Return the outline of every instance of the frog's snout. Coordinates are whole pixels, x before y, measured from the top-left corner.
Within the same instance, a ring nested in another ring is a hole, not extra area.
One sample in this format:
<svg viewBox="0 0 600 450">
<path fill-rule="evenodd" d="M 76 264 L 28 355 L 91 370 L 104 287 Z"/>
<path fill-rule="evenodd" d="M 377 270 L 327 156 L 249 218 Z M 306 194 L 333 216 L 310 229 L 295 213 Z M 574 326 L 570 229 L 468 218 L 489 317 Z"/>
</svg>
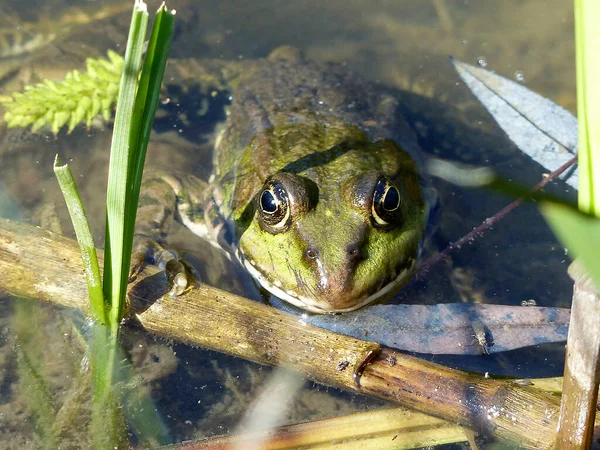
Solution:
<svg viewBox="0 0 600 450">
<path fill-rule="evenodd" d="M 357 297 L 357 290 L 355 284 L 355 275 L 358 264 L 366 258 L 364 246 L 359 243 L 352 243 L 334 252 L 326 253 L 316 247 L 309 247 L 304 251 L 305 258 L 315 275 L 315 284 L 313 289 L 304 285 L 305 294 L 314 298 L 317 304 L 325 310 L 336 311 L 351 308 L 362 299 Z"/>
</svg>

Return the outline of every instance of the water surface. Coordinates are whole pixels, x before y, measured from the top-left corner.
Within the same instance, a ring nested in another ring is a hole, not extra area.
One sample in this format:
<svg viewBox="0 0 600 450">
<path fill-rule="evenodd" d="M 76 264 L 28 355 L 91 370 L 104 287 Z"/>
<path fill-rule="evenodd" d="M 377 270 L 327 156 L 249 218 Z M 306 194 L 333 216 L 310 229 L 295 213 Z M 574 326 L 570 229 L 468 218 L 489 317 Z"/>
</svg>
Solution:
<svg viewBox="0 0 600 450">
<path fill-rule="evenodd" d="M 339 62 L 394 91 L 404 103 L 404 108 L 420 135 L 420 143 L 428 154 L 477 165 L 490 165 L 520 183 L 534 185 L 544 171 L 522 156 L 475 101 L 450 67 L 448 55 L 496 71 L 575 111 L 575 84 L 572 3 L 558 1 L 416 1 L 277 1 L 248 2 L 239 1 L 169 2 L 178 12 L 178 28 L 172 50 L 173 57 L 238 59 L 261 58 L 280 45 L 295 45 L 313 59 Z M 422 280 L 409 286 L 401 296 L 405 302 L 426 303 L 465 301 L 519 305 L 522 300 L 535 299 L 538 305 L 567 307 L 570 303 L 570 281 L 565 273 L 569 260 L 532 205 L 523 206 L 477 241 L 457 252 Z M 271 369 L 134 332 L 126 338 L 142 388 L 151 393 L 176 442 L 228 432 L 236 425 Z M 0 3 L 0 33 L 7 33 L 4 47 L 18 53 L 17 32 L 36 43 L 31 50 L 3 58 L 1 96 L 38 77 L 62 77 L 66 71 L 83 67 L 85 57 L 104 55 L 108 47 L 122 53 L 129 13 L 120 14 L 122 2 L 29 1 Z M 0 214 L 39 224 L 44 211 L 53 203 L 67 235 L 73 235 L 51 170 L 55 152 L 72 165 L 99 243 L 103 237 L 104 215 L 103 199 L 111 125 L 87 129 L 79 127 L 70 135 L 3 130 L 0 156 Z M 24 329 L 44 332 L 36 339 L 38 364 L 56 408 L 77 394 L 74 378 L 80 373 L 81 361 L 73 343 L 66 312 L 28 302 L 4 296 L 0 300 L 0 440 L 2 448 L 36 448 L 41 445 L 40 418 L 34 413 L 36 400 L 18 360 Z M 159 112 L 155 135 L 149 149 L 148 164 L 182 170 L 192 168 L 198 176 L 210 173 L 210 157 L 215 122 L 223 118 L 227 94 L 222 92 L 212 104 L 195 89 L 181 97 L 181 103 Z M 438 233 L 430 246 L 435 250 L 456 239 L 503 207 L 509 200 L 484 191 L 463 190 L 436 182 L 442 206 Z M 447 364 L 476 366 L 481 371 L 512 373 L 519 376 L 556 376 L 562 373 L 562 350 L 560 346 L 541 353 L 536 349 L 493 357 L 444 359 Z M 286 417 L 286 423 L 344 414 L 360 409 L 383 407 L 383 402 L 349 395 L 308 382 Z M 170 241 L 200 267 L 208 281 L 231 289 L 233 268 L 213 254 L 209 268 L 202 260 L 209 247 L 179 229 Z M 71 432 L 67 446 L 78 447 L 85 437 Z"/>
</svg>

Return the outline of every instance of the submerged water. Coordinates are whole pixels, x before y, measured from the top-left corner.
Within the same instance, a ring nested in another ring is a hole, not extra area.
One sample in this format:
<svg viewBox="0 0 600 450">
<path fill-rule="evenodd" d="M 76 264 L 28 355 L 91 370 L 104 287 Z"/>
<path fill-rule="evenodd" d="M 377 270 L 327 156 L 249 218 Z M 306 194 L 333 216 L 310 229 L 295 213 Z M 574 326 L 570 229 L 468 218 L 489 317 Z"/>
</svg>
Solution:
<svg viewBox="0 0 600 450">
<path fill-rule="evenodd" d="M 170 2 L 178 11 L 178 27 L 172 50 L 173 57 L 238 59 L 263 57 L 279 45 L 296 45 L 316 60 L 341 62 L 399 93 L 419 132 L 421 145 L 427 153 L 477 165 L 491 165 L 518 183 L 533 185 L 539 180 L 543 170 L 520 155 L 472 97 L 449 66 L 449 54 L 518 81 L 573 111 L 575 106 L 572 4 L 559 1 L 387 1 L 271 1 Z M 534 299 L 538 305 L 569 307 L 571 282 L 565 273 L 569 260 L 532 205 L 524 205 L 476 242 L 454 253 L 451 259 L 402 293 L 405 301 L 419 303 L 470 301 L 519 305 L 522 300 Z M 233 358 L 132 332 L 126 338 L 141 389 L 150 392 L 174 442 L 232 431 L 271 370 Z M 23 369 L 23 352 L 34 352 L 39 358 L 38 367 L 56 409 L 79 394 L 74 386 L 82 364 L 73 333 L 63 311 L 0 296 L 0 448 L 38 448 L 42 443 L 43 417 L 38 411 L 41 397 Z M 4 2 L 0 6 L 0 34 L 4 32 L 1 95 L 6 95 L 38 76 L 61 76 L 66 71 L 82 67 L 84 57 L 104 55 L 108 47 L 122 53 L 129 13 L 120 3 L 30 2 Z M 72 234 L 51 168 L 55 152 L 71 165 L 81 189 L 99 243 L 104 222 L 103 196 L 110 128 L 79 128 L 68 136 L 3 130 L 0 160 L 0 215 L 40 223 L 42 213 L 53 203 L 67 235 Z M 226 93 L 211 104 L 198 91 L 190 90 L 176 106 L 166 106 L 159 114 L 148 158 L 149 165 L 183 170 L 192 167 L 197 175 L 207 176 L 215 121 L 225 117 L 218 101 L 226 102 Z M 508 200 L 487 192 L 465 190 L 438 183 L 443 211 L 434 245 L 440 247 L 456 239 L 503 207 Z M 562 347 L 475 358 L 435 358 L 451 365 L 519 376 L 557 376 L 562 374 Z M 352 396 L 308 382 L 288 413 L 286 424 L 384 406 L 381 401 Z M 229 284 L 232 268 L 212 257 L 210 268 L 201 263 L 208 248 L 180 229 L 170 240 L 176 248 L 185 249 L 189 260 L 198 262 L 208 282 Z M 73 432 L 67 445 L 76 448 L 84 437 Z M 31 49 L 17 44 L 20 30 Z M 43 330 L 43 337 L 28 334 L 34 330 Z"/>
</svg>

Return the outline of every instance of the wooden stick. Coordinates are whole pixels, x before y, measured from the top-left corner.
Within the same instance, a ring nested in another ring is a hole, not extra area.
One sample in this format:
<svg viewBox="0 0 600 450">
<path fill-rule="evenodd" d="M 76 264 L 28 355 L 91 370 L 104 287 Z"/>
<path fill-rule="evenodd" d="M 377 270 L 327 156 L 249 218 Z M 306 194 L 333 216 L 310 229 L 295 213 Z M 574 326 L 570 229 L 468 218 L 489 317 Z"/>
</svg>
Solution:
<svg viewBox="0 0 600 450">
<path fill-rule="evenodd" d="M 167 291 L 164 274 L 149 266 L 131 288 L 130 321 L 139 323 L 151 332 L 260 363 L 291 368 L 318 382 L 392 401 L 501 439 L 512 440 L 522 448 L 541 449 L 551 448 L 555 437 L 559 407 L 558 400 L 549 394 L 508 382 L 465 373 L 399 353 L 371 342 L 363 341 L 304 324 L 299 318 L 205 285 L 200 285 L 175 298 L 165 295 Z M 29 225 L 0 220 L 0 288 L 15 295 L 34 298 L 87 311 L 87 295 L 78 246 L 74 241 Z"/>
<path fill-rule="evenodd" d="M 574 287 L 572 308 L 567 345 L 567 351 L 563 384 L 563 392 L 557 436 L 556 448 L 568 450 L 573 449 L 591 449 L 597 405 L 600 376 L 600 296 L 584 267 L 576 260 L 569 268 L 569 273 L 574 281 Z"/>
</svg>

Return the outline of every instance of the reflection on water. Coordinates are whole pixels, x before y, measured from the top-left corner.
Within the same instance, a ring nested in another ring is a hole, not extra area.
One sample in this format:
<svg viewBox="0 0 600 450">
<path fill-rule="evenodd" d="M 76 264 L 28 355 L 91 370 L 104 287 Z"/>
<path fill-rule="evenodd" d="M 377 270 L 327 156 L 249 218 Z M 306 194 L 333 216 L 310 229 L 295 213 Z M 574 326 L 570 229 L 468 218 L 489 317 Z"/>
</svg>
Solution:
<svg viewBox="0 0 600 450">
<path fill-rule="evenodd" d="M 280 44 L 301 47 L 312 59 L 340 62 L 393 90 L 403 103 L 403 109 L 419 134 L 420 143 L 427 153 L 474 164 L 491 164 L 508 177 L 530 185 L 538 181 L 542 170 L 521 156 L 462 85 L 446 61 L 449 54 L 517 80 L 573 111 L 575 107 L 572 4 L 560 1 L 420 1 L 341 1 L 190 2 L 181 0 L 168 4 L 178 10 L 178 28 L 172 51 L 175 58 L 245 59 L 263 57 Z M 422 303 L 469 301 L 519 305 L 523 299 L 535 299 L 539 306 L 569 306 L 571 285 L 565 273 L 568 260 L 532 206 L 525 205 L 475 244 L 462 249 L 427 278 L 410 286 L 402 295 L 404 301 Z M 104 55 L 108 47 L 122 52 L 130 12 L 122 13 L 123 3 L 32 1 L 1 3 L 0 11 L 1 96 L 41 77 L 61 77 L 65 71 L 83 67 L 85 57 Z M 176 441 L 223 433 L 233 428 L 270 370 L 174 343 L 162 343 L 141 334 L 130 346 L 133 360 L 137 362 Z M 72 232 L 51 169 L 55 152 L 71 165 L 80 186 L 98 243 L 102 238 L 104 219 L 103 198 L 96 194 L 104 188 L 111 129 L 100 123 L 89 130 L 80 127 L 70 135 L 31 134 L 24 130 L 3 131 L 0 155 L 0 216 L 13 215 L 16 204 L 22 217 L 37 224 L 48 205 L 53 203 L 67 235 Z M 219 93 L 215 104 L 187 79 L 187 85 L 168 87 L 179 102 L 159 112 L 157 132 L 149 149 L 149 164 L 208 176 L 215 121 L 224 116 L 220 102 L 227 103 L 227 93 Z M 2 298 L 2 306 L 0 441 L 19 449 L 43 426 L 20 389 L 24 380 L 13 345 L 23 316 L 9 316 L 19 301 Z M 443 209 L 434 248 L 456 239 L 506 204 L 506 200 L 485 192 L 467 191 L 437 183 Z M 378 401 L 353 397 L 313 385 L 296 400 L 287 422 L 325 417 L 383 405 Z M 176 248 L 185 249 L 191 261 L 197 261 L 206 280 L 231 288 L 232 268 L 216 253 L 208 266 L 202 259 L 211 248 L 178 229 L 170 240 Z M 548 375 L 560 375 L 562 352 L 549 351 L 549 360 L 532 359 L 532 353 L 478 359 L 474 363 L 480 371 L 497 369 L 527 375 L 533 367 Z M 62 359 L 61 328 L 52 326 L 61 314 L 45 306 L 28 326 L 43 327 L 58 367 L 48 382 L 79 376 L 79 360 Z M 55 404 L 61 405 L 70 388 L 67 382 L 52 389 Z M 464 364 L 449 357 L 448 364 Z"/>
</svg>

